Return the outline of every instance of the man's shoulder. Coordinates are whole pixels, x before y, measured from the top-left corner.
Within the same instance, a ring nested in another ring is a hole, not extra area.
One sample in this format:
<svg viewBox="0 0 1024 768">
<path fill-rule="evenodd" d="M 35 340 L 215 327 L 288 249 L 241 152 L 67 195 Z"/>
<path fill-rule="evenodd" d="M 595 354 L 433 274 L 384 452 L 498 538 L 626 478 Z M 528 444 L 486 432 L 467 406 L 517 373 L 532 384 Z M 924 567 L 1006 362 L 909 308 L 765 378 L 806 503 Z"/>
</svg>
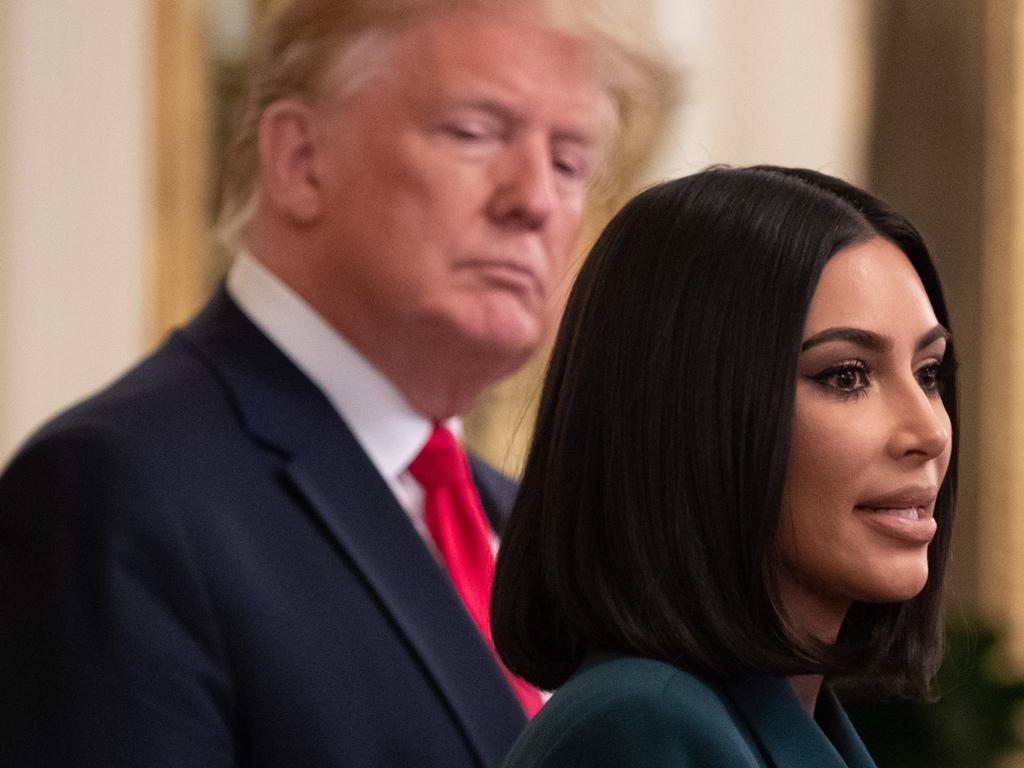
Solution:
<svg viewBox="0 0 1024 768">
<path fill-rule="evenodd" d="M 97 433 L 111 431 L 127 436 L 152 435 L 165 426 L 180 430 L 187 427 L 189 411 L 212 411 L 215 404 L 223 398 L 219 384 L 206 365 L 191 353 L 178 334 L 173 334 L 162 346 L 101 389 L 63 411 L 42 426 L 28 443 L 53 440 L 57 435 Z"/>
<path fill-rule="evenodd" d="M 115 432 L 123 439 L 168 441 L 175 437 L 193 438 L 192 429 L 209 432 L 216 428 L 218 419 L 234 418 L 230 392 L 223 375 L 222 362 L 227 356 L 223 351 L 246 341 L 249 337 L 262 338 L 221 289 L 186 326 L 172 332 L 156 349 L 102 388 L 64 410 L 46 423 L 27 441 L 25 448 L 44 442 L 51 442 L 65 435 L 96 435 Z"/>
<path fill-rule="evenodd" d="M 206 353 L 204 345 L 194 341 L 195 331 L 217 326 L 209 320 L 210 307 L 224 304 L 224 297 L 215 296 L 208 306 L 184 328 L 172 332 L 159 347 L 102 388 L 62 411 L 38 428 L 21 446 L 8 468 L 29 461 L 45 466 L 66 456 L 87 466 L 93 466 L 108 453 L 113 467 L 124 464 L 162 466 L 210 446 L 214 450 L 219 442 L 239 434 L 237 408 L 218 368 L 216 357 Z M 232 332 L 231 323 L 222 324 L 225 333 Z"/>
<path fill-rule="evenodd" d="M 200 462 L 202 452 L 189 447 L 208 444 L 211 440 L 202 437 L 224 432 L 231 417 L 227 401 L 215 379 L 178 339 L 171 338 L 161 348 L 102 389 L 50 419 L 22 444 L 0 477 L 0 484 L 5 492 L 29 489 L 35 498 L 51 493 L 67 495 L 67 487 L 138 489 L 139 483 L 156 484 L 166 476 L 182 477 L 181 465 Z"/>
</svg>

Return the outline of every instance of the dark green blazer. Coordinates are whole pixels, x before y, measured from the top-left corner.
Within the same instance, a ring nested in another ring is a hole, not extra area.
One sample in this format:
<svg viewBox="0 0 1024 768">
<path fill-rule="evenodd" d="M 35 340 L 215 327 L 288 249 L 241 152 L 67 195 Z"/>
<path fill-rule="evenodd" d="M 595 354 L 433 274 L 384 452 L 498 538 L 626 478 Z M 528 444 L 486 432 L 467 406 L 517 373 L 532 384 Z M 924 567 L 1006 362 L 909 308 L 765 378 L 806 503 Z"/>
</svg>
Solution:
<svg viewBox="0 0 1024 768">
<path fill-rule="evenodd" d="M 830 690 L 823 686 L 813 720 L 805 714 L 788 683 L 784 679 L 755 678 L 717 688 L 669 664 L 647 659 L 606 656 L 586 664 L 549 701 L 517 741 L 503 768 L 733 768 L 876 768 L 870 756 Z"/>
</svg>

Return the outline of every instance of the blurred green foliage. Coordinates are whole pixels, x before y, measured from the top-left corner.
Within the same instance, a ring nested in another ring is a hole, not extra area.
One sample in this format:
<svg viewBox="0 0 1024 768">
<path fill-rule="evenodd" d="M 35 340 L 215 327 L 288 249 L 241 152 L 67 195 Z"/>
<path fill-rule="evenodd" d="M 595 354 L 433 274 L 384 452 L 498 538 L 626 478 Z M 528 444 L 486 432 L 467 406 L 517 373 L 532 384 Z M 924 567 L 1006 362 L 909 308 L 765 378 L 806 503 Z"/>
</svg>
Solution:
<svg viewBox="0 0 1024 768">
<path fill-rule="evenodd" d="M 934 703 L 880 699 L 876 696 L 840 691 L 840 697 L 851 719 L 880 768 L 997 768 L 1001 757 L 1023 748 L 1018 721 L 1024 702 L 1024 679 L 1010 675 L 1002 653 L 1000 634 L 982 623 L 951 627 L 947 637 L 947 652 L 938 676 L 940 700 Z"/>
</svg>

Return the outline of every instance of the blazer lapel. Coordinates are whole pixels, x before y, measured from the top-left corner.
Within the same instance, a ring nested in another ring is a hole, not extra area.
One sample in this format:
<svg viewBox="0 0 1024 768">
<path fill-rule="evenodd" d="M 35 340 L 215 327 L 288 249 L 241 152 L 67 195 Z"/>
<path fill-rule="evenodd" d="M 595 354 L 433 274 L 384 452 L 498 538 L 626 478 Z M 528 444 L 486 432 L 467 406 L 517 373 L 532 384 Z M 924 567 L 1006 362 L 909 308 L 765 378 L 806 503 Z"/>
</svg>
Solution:
<svg viewBox="0 0 1024 768">
<path fill-rule="evenodd" d="M 876 768 L 876 764 L 846 714 L 837 698 L 828 686 L 822 686 L 815 713 L 815 719 L 843 757 L 849 768 Z"/>
<path fill-rule="evenodd" d="M 445 572 L 430 554 L 387 485 L 326 397 L 243 315 L 222 289 L 184 334 L 193 347 L 219 374 L 235 398 L 241 415 L 255 439 L 281 451 L 286 480 L 299 492 L 327 535 L 362 576 L 439 689 L 484 764 L 499 764 L 510 744 L 525 725 L 525 717 L 496 662 L 461 603 Z"/>
<path fill-rule="evenodd" d="M 816 768 L 876 768 L 874 764 L 829 690 L 823 687 L 819 707 L 824 703 L 826 718 L 825 727 L 830 730 L 838 726 L 841 730 L 834 744 L 819 724 L 805 713 L 786 680 L 775 678 L 751 678 L 725 685 L 727 694 L 737 708 L 762 749 L 770 764 L 776 768 L 790 768 L 797 765 L 812 765 Z"/>
</svg>

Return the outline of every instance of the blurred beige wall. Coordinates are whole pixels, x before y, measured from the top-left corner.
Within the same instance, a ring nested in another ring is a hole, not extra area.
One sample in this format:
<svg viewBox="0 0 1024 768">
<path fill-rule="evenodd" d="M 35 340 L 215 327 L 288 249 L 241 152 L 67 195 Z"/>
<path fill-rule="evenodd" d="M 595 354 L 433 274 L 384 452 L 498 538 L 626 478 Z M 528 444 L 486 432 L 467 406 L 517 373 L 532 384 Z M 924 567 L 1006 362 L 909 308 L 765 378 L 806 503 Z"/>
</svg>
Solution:
<svg viewBox="0 0 1024 768">
<path fill-rule="evenodd" d="M 0 10 L 3 57 L 0 104 L 4 130 L 0 131 L 0 255 L 3 259 L 0 288 L 0 459 L 45 417 L 104 382 L 139 356 L 143 346 L 142 297 L 148 190 L 146 174 L 148 32 L 145 3 L 134 0 L 3 0 Z"/>
<path fill-rule="evenodd" d="M 713 162 L 740 165 L 770 163 L 811 167 L 859 182 L 864 179 L 871 82 L 870 3 L 863 0 L 772 0 L 663 0 L 658 3 L 658 28 L 684 72 L 683 101 L 670 130 L 671 136 L 653 174 L 655 178 L 670 177 L 696 171 Z"/>
<path fill-rule="evenodd" d="M 982 304 L 977 343 L 980 362 L 980 485 L 977 503 L 980 522 L 978 556 L 981 599 L 988 615 L 1008 632 L 1011 658 L 1018 673 L 1024 674 L 1024 446 L 1024 216 L 1024 0 L 990 0 L 986 5 L 985 96 L 983 246 L 975 279 L 981 283 Z M 1024 765 L 1023 758 L 1013 765 Z"/>
<path fill-rule="evenodd" d="M 12 117 L 10 113 L 10 58 L 11 44 L 10 5 L 9 0 L 0 0 L 0 424 L 4 423 L 5 415 L 9 409 L 10 397 L 9 391 L 11 371 L 6 355 L 2 354 L 10 346 L 13 330 L 10 314 L 11 303 L 8 297 L 10 282 L 9 225 L 7 219 L 9 211 L 9 186 L 1 181 L 8 176 L 10 163 L 9 158 L 9 143 L 6 139 L 10 134 Z M 3 448 L 3 429 L 0 427 L 0 462 L 5 452 Z"/>
<path fill-rule="evenodd" d="M 986 94 L 985 58 L 995 56 L 991 36 L 986 34 L 986 3 L 955 0 L 933 0 L 923 7 L 917 0 L 886 0 L 876 3 L 874 51 L 876 64 L 868 186 L 907 216 L 923 234 L 942 277 L 960 371 L 960 481 L 957 497 L 957 520 L 950 566 L 950 605 L 953 615 L 978 615 L 979 575 L 992 554 L 982 545 L 980 488 L 991 480 L 981 459 L 983 401 L 1001 402 L 1001 394 L 982 390 L 982 357 L 983 313 L 993 306 L 979 276 L 987 270 L 984 246 Z"/>
</svg>

